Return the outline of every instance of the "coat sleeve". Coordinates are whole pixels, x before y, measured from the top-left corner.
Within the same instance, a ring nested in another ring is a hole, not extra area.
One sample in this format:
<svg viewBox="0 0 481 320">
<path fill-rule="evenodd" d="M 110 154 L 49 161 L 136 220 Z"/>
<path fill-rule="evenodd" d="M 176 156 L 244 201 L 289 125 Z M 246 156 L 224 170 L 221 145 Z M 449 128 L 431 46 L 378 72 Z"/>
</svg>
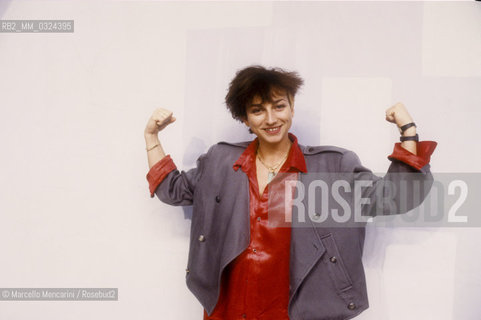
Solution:
<svg viewBox="0 0 481 320">
<path fill-rule="evenodd" d="M 344 155 L 341 161 L 341 172 L 352 173 L 352 177 L 354 184 L 359 183 L 361 197 L 354 200 L 354 206 L 362 197 L 361 214 L 364 216 L 370 216 L 400 214 L 408 212 L 422 203 L 432 187 L 433 179 L 430 169 L 430 157 L 438 143 L 431 141 L 420 141 L 417 146 L 418 154 L 416 155 L 401 147 L 400 143 L 396 143 L 393 153 L 388 158 L 392 162 L 385 176 L 381 177 L 375 175 L 368 169 L 362 165 L 357 155 L 351 151 L 347 151 Z"/>
<path fill-rule="evenodd" d="M 155 194 L 159 200 L 169 205 L 182 206 L 192 205 L 193 201 L 193 197 L 196 186 L 202 175 L 209 152 L 201 155 L 197 160 L 195 167 L 187 171 L 179 171 L 170 156 L 168 155 L 155 164 L 149 171 L 146 177 L 149 183 L 150 194 L 152 198 Z"/>
</svg>

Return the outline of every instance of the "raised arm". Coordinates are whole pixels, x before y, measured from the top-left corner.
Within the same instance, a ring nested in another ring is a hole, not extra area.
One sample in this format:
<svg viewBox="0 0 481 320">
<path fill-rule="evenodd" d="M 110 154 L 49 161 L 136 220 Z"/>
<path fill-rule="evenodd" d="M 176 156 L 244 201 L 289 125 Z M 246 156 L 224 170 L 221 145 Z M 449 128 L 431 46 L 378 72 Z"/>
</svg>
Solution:
<svg viewBox="0 0 481 320">
<path fill-rule="evenodd" d="M 193 201 L 193 194 L 195 186 L 201 175 L 205 154 L 200 156 L 197 162 L 197 166 L 187 171 L 179 171 L 170 156 L 165 154 L 158 137 L 158 133 L 176 120 L 171 111 L 161 108 L 159 108 L 154 111 L 147 124 L 144 133 L 149 167 L 149 171 L 146 177 L 149 183 L 149 187 L 151 198 L 155 195 L 163 202 L 172 205 L 191 205 Z"/>
<path fill-rule="evenodd" d="M 386 110 L 386 121 L 396 124 L 398 128 L 413 122 L 412 118 L 403 104 L 398 102 L 393 106 Z M 410 152 L 415 155 L 417 155 L 417 145 L 416 141 L 403 141 L 401 144 L 402 147 Z M 405 137 L 412 136 L 416 136 L 416 126 L 412 126 L 403 131 L 401 135 Z"/>
<path fill-rule="evenodd" d="M 171 111 L 161 108 L 159 108 L 154 111 L 152 115 L 149 119 L 147 123 L 146 127 L 144 131 L 144 135 L 146 146 L 148 161 L 149 169 L 153 167 L 155 164 L 166 156 L 158 137 L 158 133 L 170 124 L 176 120 Z"/>
<path fill-rule="evenodd" d="M 363 207 L 364 214 L 371 216 L 397 214 L 404 213 L 418 206 L 422 202 L 429 192 L 433 183 L 433 178 L 429 168 L 430 157 L 438 143 L 431 141 L 419 141 L 415 140 L 405 141 L 401 143 L 396 143 L 392 154 L 388 157 L 392 162 L 386 175 L 382 178 L 373 175 L 371 171 L 363 166 L 355 153 L 349 152 L 344 155 L 342 162 L 342 172 L 354 172 L 354 180 L 372 181 L 372 187 L 364 189 L 363 197 L 371 199 L 370 204 Z M 414 121 L 402 103 L 398 103 L 386 110 L 386 120 L 395 124 L 400 128 Z M 403 137 L 416 137 L 416 127 L 412 125 L 401 133 Z"/>
</svg>

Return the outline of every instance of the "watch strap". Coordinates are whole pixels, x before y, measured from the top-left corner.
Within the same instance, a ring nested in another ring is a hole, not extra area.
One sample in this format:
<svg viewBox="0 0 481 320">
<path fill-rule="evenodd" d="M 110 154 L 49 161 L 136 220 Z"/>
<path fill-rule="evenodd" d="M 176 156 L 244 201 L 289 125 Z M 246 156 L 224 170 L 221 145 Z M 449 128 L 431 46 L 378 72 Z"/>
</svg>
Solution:
<svg viewBox="0 0 481 320">
<path fill-rule="evenodd" d="M 414 141 L 419 142 L 419 137 L 417 133 L 416 135 L 412 136 L 401 136 L 400 139 L 401 142 L 408 141 Z"/>
<path fill-rule="evenodd" d="M 399 130 L 401 134 L 409 128 L 414 126 L 415 128 L 416 126 L 417 125 L 413 122 L 411 122 L 409 123 L 404 125 L 400 127 L 399 126 Z"/>
</svg>

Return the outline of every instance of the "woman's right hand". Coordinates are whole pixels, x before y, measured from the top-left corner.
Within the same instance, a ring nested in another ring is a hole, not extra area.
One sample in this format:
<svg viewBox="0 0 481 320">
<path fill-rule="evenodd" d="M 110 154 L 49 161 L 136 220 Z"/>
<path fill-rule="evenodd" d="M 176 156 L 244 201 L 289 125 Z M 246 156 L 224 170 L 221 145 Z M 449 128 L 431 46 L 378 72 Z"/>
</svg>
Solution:
<svg viewBox="0 0 481 320">
<path fill-rule="evenodd" d="M 159 131 L 163 130 L 167 126 L 175 121 L 177 119 L 173 115 L 172 111 L 162 108 L 158 108 L 154 110 L 152 115 L 148 121 L 144 133 L 146 135 L 157 135 Z"/>
</svg>

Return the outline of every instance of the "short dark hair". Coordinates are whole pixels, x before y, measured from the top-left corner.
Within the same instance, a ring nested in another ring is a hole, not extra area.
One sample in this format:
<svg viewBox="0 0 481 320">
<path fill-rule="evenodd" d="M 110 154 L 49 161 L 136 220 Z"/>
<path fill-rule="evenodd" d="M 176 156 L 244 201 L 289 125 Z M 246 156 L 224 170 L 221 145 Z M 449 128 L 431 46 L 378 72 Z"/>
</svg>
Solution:
<svg viewBox="0 0 481 320">
<path fill-rule="evenodd" d="M 286 71 L 280 68 L 276 68 L 268 69 L 259 65 L 253 65 L 237 71 L 236 75 L 230 83 L 229 89 L 225 99 L 227 107 L 231 113 L 233 118 L 239 121 L 243 121 L 246 117 L 246 106 L 251 103 L 253 98 L 257 95 L 262 99 L 262 103 L 266 101 L 272 102 L 272 94 L 277 91 L 281 90 L 286 92 L 290 102 L 292 105 L 292 100 L 303 83 L 303 79 L 295 72 Z"/>
</svg>

